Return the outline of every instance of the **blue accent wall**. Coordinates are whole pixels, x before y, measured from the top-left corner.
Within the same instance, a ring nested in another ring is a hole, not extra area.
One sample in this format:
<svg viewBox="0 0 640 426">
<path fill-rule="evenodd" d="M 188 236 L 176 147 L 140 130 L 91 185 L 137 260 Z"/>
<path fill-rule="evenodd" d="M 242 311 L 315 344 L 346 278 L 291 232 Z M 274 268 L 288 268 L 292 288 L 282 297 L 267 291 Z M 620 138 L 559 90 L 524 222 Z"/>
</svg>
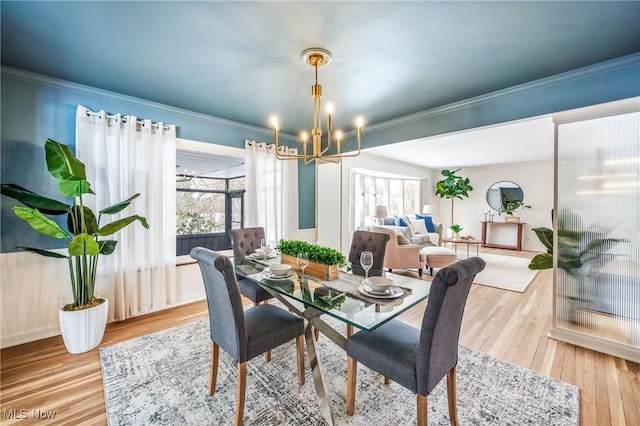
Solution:
<svg viewBox="0 0 640 426">
<path fill-rule="evenodd" d="M 77 105 L 81 104 L 94 111 L 104 110 L 110 113 L 120 113 L 177 125 L 177 137 L 243 148 L 245 139 L 268 141 L 273 137 L 271 131 L 171 107 L 98 89 L 66 82 L 14 69 L 2 67 L 1 126 L 2 131 L 0 149 L 1 168 L 0 181 L 4 183 L 14 183 L 36 192 L 62 201 L 57 188 L 57 182 L 47 173 L 44 155 L 44 143 L 49 138 L 75 147 L 75 117 Z M 2 252 L 16 251 L 16 244 L 47 249 L 63 247 L 61 241 L 40 235 L 15 216 L 11 208 L 19 203 L 3 195 L 0 204 L 0 240 Z M 315 194 L 307 189 L 315 185 L 313 181 L 301 183 L 301 203 L 299 211 L 299 226 L 313 227 L 315 212 Z M 280 135 L 283 143 L 293 142 L 292 138 L 286 135 Z M 306 179 L 308 172 L 303 169 L 301 176 Z"/>
<path fill-rule="evenodd" d="M 75 111 L 78 103 L 96 111 L 102 109 L 110 113 L 132 114 L 138 117 L 175 124 L 178 130 L 178 137 L 243 148 L 245 138 L 268 142 L 272 136 L 270 131 L 113 93 L 3 67 L 1 102 L 1 183 L 14 183 L 57 198 L 56 182 L 46 172 L 43 151 L 44 143 L 48 137 L 75 146 Z M 365 128 L 363 135 L 363 149 L 403 141 L 442 134 L 623 99 L 640 95 L 640 53 L 574 71 L 399 119 Z M 1 206 L 1 252 L 15 251 L 15 244 L 36 245 L 41 248 L 59 247 L 54 240 L 39 236 L 14 216 L 10 208 L 15 204 L 3 196 Z M 299 162 L 299 228 L 304 229 L 315 227 L 315 169 L 313 165 L 306 166 Z M 281 135 L 283 142 L 294 142 L 291 136 Z M 352 136 L 345 150 L 356 147 Z"/>
</svg>

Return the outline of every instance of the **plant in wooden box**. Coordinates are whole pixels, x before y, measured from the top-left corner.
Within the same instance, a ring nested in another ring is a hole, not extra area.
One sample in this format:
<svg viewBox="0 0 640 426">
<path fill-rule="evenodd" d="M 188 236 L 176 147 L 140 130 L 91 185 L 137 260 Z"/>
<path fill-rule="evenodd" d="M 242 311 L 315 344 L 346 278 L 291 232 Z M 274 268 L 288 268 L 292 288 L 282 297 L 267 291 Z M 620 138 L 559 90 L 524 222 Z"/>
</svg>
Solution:
<svg viewBox="0 0 640 426">
<path fill-rule="evenodd" d="M 339 265 L 343 265 L 346 261 L 345 256 L 340 252 L 334 249 L 298 240 L 280 240 L 277 248 L 281 254 L 282 263 L 291 265 L 294 269 L 299 270 L 297 259 L 297 254 L 307 252 L 309 260 L 309 264 L 305 269 L 305 274 L 310 275 L 325 280 L 333 280 L 337 279 Z"/>
<path fill-rule="evenodd" d="M 67 145 L 48 139 L 45 144 L 46 163 L 49 173 L 58 180 L 58 185 L 61 195 L 74 199 L 71 205 L 48 198 L 14 184 L 1 184 L 1 193 L 26 205 L 13 207 L 14 213 L 37 231 L 49 237 L 67 240 L 67 254 L 30 247 L 19 246 L 18 248 L 52 258 L 67 259 L 73 296 L 73 302 L 61 308 L 59 317 L 61 330 L 67 350 L 71 353 L 81 353 L 93 349 L 101 342 L 106 324 L 108 309 L 108 300 L 95 297 L 95 285 L 99 255 L 108 255 L 114 252 L 118 241 L 111 239 L 100 239 L 117 232 L 135 221 L 139 221 L 144 227 L 148 228 L 146 218 L 136 215 L 129 216 L 101 226 L 100 221 L 103 215 L 116 214 L 128 207 L 132 200 L 141 194 L 136 194 L 125 200 L 99 211 L 97 218 L 93 211 L 83 203 L 83 194 L 95 194 L 86 178 L 84 163 L 77 159 Z M 48 217 L 66 215 L 67 230 Z"/>
</svg>

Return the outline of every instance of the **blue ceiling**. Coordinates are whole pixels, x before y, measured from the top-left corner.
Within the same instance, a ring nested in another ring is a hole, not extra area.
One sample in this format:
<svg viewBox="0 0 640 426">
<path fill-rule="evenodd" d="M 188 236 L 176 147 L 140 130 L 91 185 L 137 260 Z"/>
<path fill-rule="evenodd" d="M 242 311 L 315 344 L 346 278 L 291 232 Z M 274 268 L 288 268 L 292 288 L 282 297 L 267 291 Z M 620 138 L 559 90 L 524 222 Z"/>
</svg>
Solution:
<svg viewBox="0 0 640 426">
<path fill-rule="evenodd" d="M 640 1 L 613 2 L 552 1 L 536 2 L 129 2 L 0 2 L 1 9 L 1 64 L 255 126 L 268 127 L 271 114 L 279 114 L 283 131 L 292 134 L 312 125 L 310 87 L 313 82 L 313 69 L 299 60 L 302 49 L 321 46 L 333 52 L 333 63 L 319 69 L 319 81 L 324 87 L 323 101 L 335 104 L 335 125 L 349 130 L 356 115 L 365 115 L 368 124 L 374 124 L 640 51 Z"/>
</svg>

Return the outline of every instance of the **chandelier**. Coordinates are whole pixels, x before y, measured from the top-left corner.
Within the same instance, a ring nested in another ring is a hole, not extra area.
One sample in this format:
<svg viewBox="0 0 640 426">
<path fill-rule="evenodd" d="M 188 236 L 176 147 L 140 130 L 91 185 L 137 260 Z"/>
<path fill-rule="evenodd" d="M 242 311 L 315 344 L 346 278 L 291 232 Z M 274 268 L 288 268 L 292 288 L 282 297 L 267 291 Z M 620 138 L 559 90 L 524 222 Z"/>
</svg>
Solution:
<svg viewBox="0 0 640 426">
<path fill-rule="evenodd" d="M 302 147 L 302 154 L 295 154 L 280 150 L 278 141 L 279 127 L 277 117 L 273 116 L 271 120 L 273 128 L 276 156 L 280 160 L 305 160 L 305 165 L 314 160 L 323 160 L 338 163 L 342 158 L 359 156 L 361 149 L 361 130 L 363 126 L 362 116 L 357 118 L 356 125 L 357 151 L 345 154 L 341 152 L 344 135 L 342 131 L 332 129 L 332 118 L 333 108 L 331 104 L 327 105 L 326 111 L 327 115 L 326 122 L 326 137 L 323 139 L 321 103 L 322 86 L 318 84 L 318 67 L 330 63 L 332 56 L 328 50 L 320 48 L 311 48 L 303 51 L 300 56 L 304 62 L 314 67 L 315 71 L 315 83 L 311 88 L 311 94 L 313 101 L 313 128 L 309 139 L 309 134 L 304 130 L 300 136 Z"/>
</svg>

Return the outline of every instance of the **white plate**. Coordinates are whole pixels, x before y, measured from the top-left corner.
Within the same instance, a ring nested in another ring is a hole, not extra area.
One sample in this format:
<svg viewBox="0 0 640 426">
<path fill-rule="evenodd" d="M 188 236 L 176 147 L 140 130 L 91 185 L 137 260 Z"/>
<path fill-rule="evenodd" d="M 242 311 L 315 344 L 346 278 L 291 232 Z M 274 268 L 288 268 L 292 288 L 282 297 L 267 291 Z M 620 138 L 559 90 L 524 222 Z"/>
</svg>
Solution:
<svg viewBox="0 0 640 426">
<path fill-rule="evenodd" d="M 284 279 L 290 278 L 293 274 L 294 273 L 293 271 L 289 271 L 286 275 L 277 275 L 270 271 L 267 271 L 265 272 L 266 278 L 273 280 Z"/>
<path fill-rule="evenodd" d="M 253 253 L 247 256 L 250 258 L 255 259 L 262 259 L 265 257 L 260 253 Z M 266 259 L 271 259 L 277 257 L 277 253 L 275 253 L 273 252 L 266 256 Z"/>
<path fill-rule="evenodd" d="M 398 287 L 392 286 L 383 294 L 376 292 L 372 291 L 372 290 L 367 284 L 363 284 L 358 287 L 358 289 L 360 292 L 368 296 L 376 298 L 396 298 L 402 296 L 404 293 L 402 289 Z"/>
</svg>

